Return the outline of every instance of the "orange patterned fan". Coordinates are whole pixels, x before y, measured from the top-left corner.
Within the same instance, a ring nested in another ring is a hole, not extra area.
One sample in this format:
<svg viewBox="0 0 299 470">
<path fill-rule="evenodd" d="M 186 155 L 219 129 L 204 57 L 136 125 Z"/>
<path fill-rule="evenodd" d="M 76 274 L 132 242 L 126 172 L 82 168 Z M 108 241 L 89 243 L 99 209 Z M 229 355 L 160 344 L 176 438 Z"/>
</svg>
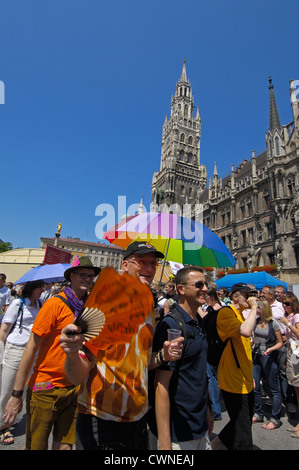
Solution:
<svg viewBox="0 0 299 470">
<path fill-rule="evenodd" d="M 89 346 L 96 348 L 102 348 L 104 344 L 108 344 L 125 343 L 130 341 L 132 335 L 138 331 L 139 325 L 143 323 L 145 319 L 153 309 L 153 297 L 151 291 L 148 286 L 144 284 L 136 277 L 131 276 L 126 273 L 120 275 L 112 268 L 106 266 L 102 271 L 92 289 L 82 309 L 74 323 L 80 327 Z"/>
</svg>

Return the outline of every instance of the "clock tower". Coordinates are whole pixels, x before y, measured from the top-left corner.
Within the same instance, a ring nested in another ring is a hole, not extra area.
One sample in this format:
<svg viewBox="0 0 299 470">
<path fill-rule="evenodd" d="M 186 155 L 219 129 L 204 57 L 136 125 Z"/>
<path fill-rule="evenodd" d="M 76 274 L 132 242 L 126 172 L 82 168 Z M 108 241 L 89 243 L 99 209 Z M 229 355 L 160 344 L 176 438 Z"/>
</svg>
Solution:
<svg viewBox="0 0 299 470">
<path fill-rule="evenodd" d="M 194 100 L 190 83 L 187 77 L 185 59 L 184 61 L 181 76 L 176 86 L 175 93 L 171 100 L 171 110 L 170 117 L 166 116 L 163 126 L 160 171 L 154 173 L 152 183 L 152 192 L 151 211 L 175 212 L 188 217 L 196 218 L 196 206 L 199 200 L 199 196 L 206 187 L 207 179 L 206 165 L 200 165 L 200 151 L 201 119 L 198 108 L 194 114 Z"/>
</svg>

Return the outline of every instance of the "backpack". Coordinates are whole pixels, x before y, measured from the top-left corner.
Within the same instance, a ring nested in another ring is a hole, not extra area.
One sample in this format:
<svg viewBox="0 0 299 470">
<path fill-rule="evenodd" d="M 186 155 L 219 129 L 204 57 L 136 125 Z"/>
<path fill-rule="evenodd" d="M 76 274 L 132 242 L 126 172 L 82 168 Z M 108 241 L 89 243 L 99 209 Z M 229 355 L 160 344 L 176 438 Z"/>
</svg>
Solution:
<svg viewBox="0 0 299 470">
<path fill-rule="evenodd" d="M 167 314 L 167 316 L 172 318 L 176 321 L 178 328 L 182 331 L 182 335 L 185 339 L 187 336 L 187 329 L 186 324 L 182 317 L 178 311 L 172 311 L 171 313 Z M 149 404 L 153 406 L 154 400 L 154 387 L 155 369 L 153 369 L 149 371 L 149 384 L 148 388 L 149 396 Z M 163 316 L 158 322 L 155 327 L 155 333 L 159 327 L 160 324 L 165 317 Z M 185 348 L 186 341 L 184 341 L 184 346 Z"/>
<path fill-rule="evenodd" d="M 224 341 L 220 339 L 217 329 L 217 318 L 220 311 L 224 308 L 231 308 L 229 305 L 218 310 L 209 309 L 207 314 L 202 318 L 203 322 L 204 329 L 207 337 L 208 347 L 208 353 L 207 360 L 210 365 L 218 367 L 223 352 L 229 340 L 230 340 L 232 350 L 236 363 L 237 367 L 240 368 L 240 366 L 234 347 L 232 339 L 228 338 Z"/>
<path fill-rule="evenodd" d="M 149 408 L 147 416 L 148 421 L 148 425 L 152 433 L 157 436 L 156 420 L 155 415 L 155 384 L 154 386 L 155 378 L 155 373 L 156 369 L 149 370 L 148 381 L 148 398 Z M 184 344 L 184 348 L 186 344 L 187 333 L 187 329 L 186 324 L 180 313 L 175 310 L 175 304 L 171 307 L 172 311 L 165 316 L 173 318 L 176 322 L 178 327 L 181 331 L 182 335 L 185 339 Z M 165 317 L 163 316 L 158 322 L 155 327 L 155 331 L 158 329 L 161 322 Z"/>
</svg>

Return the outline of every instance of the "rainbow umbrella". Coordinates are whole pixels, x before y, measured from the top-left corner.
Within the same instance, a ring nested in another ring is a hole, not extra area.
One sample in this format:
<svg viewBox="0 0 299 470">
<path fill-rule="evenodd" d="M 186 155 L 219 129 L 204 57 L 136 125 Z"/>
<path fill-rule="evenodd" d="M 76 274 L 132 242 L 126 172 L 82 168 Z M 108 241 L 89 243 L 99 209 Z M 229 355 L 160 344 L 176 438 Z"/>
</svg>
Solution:
<svg viewBox="0 0 299 470">
<path fill-rule="evenodd" d="M 147 212 L 129 217 L 123 220 L 105 233 L 103 238 L 110 242 L 125 249 L 132 241 L 145 241 L 150 243 L 158 250 L 164 253 L 165 260 L 173 261 L 187 265 L 195 265 L 203 267 L 214 267 L 219 268 L 228 267 L 232 267 L 237 263 L 228 249 L 218 236 L 201 223 L 175 214 Z"/>
</svg>

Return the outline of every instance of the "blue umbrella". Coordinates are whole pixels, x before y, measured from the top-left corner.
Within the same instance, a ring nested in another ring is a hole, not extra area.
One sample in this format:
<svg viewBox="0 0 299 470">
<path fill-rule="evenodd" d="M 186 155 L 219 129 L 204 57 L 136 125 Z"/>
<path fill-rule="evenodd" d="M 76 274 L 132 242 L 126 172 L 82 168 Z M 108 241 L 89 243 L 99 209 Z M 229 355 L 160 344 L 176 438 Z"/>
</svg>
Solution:
<svg viewBox="0 0 299 470">
<path fill-rule="evenodd" d="M 47 283 L 57 282 L 61 282 L 65 280 L 64 276 L 64 272 L 69 268 L 70 268 L 70 264 L 66 263 L 56 263 L 58 264 L 53 264 L 38 266 L 25 273 L 21 278 L 17 280 L 14 284 L 24 284 L 29 281 L 43 280 Z"/>
<path fill-rule="evenodd" d="M 237 274 L 233 274 L 227 275 L 217 281 L 216 282 L 218 288 L 225 287 L 229 289 L 235 284 L 238 283 L 253 284 L 259 291 L 266 285 L 270 285 L 274 287 L 277 285 L 283 285 L 287 290 L 288 288 L 287 283 L 283 281 L 272 276 L 264 271 L 259 272 L 247 273 Z"/>
</svg>

